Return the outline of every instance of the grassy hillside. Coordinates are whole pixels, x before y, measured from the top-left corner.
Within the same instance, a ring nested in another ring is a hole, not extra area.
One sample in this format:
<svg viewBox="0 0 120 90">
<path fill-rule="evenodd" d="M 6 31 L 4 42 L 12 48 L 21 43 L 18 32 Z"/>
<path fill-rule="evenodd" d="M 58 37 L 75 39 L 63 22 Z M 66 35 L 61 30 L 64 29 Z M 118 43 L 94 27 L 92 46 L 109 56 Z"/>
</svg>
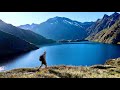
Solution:
<svg viewBox="0 0 120 90">
<path fill-rule="evenodd" d="M 96 39 L 96 41 L 101 41 L 109 43 L 110 42 L 111 44 L 111 41 L 107 40 L 108 41 L 104 41 L 103 39 L 104 38 L 100 37 L 104 35 L 105 37 L 104 32 L 104 31 L 107 31 L 103 29 L 108 29 L 109 28 L 113 25 L 119 20 L 120 16 L 120 14 L 115 12 L 114 14 L 113 12 L 113 14 L 109 16 L 105 14 L 102 19 L 98 19 L 94 24 L 87 28 L 88 34 L 89 36 L 85 39 L 89 40 L 93 40 Z M 98 39 L 102 38 L 101 40 Z M 100 35 L 101 36 L 98 35 L 99 33 Z M 101 32 L 102 30 L 103 32 Z"/>
<path fill-rule="evenodd" d="M 114 24 L 109 28 L 107 28 L 103 30 L 98 33 L 91 39 L 90 40 L 99 42 L 108 43 L 119 44 L 120 40 L 120 18 L 118 21 L 117 20 L 115 24 Z"/>
<path fill-rule="evenodd" d="M 47 39 L 44 37 L 29 30 L 27 30 L 21 29 L 10 24 L 8 24 L 4 22 L 1 20 L 0 21 L 0 30 L 15 36 L 27 41 L 36 45 L 46 44 L 55 42 L 55 41 L 48 39 Z"/>
<path fill-rule="evenodd" d="M 0 31 L 0 57 L 3 57 L 9 55 L 18 53 L 23 52 L 29 51 L 32 50 L 37 49 L 39 48 L 35 46 L 35 45 L 28 42 L 17 37 L 2 31 Z"/>
</svg>

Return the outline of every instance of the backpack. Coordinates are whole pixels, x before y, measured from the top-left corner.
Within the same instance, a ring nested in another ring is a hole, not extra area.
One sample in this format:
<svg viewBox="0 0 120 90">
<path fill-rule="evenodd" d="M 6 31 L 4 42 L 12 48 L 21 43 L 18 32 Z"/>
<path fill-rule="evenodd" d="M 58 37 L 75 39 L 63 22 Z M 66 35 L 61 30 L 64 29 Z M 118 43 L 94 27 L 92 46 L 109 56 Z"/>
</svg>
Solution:
<svg viewBox="0 0 120 90">
<path fill-rule="evenodd" d="M 42 61 L 43 60 L 43 56 L 44 55 L 40 56 L 39 60 Z"/>
</svg>

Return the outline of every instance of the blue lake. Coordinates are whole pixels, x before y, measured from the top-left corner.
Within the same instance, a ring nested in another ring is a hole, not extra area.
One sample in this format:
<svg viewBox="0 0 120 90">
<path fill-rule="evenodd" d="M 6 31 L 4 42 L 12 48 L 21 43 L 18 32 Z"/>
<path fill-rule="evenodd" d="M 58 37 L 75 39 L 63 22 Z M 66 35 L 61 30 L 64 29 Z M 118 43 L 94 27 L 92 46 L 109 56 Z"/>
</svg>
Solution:
<svg viewBox="0 0 120 90">
<path fill-rule="evenodd" d="M 0 64 L 1 67 L 4 66 L 4 69 L 7 70 L 13 69 L 15 68 L 32 67 L 39 67 L 41 63 L 39 60 L 39 56 L 45 51 L 47 52 L 46 54 L 46 58 L 48 65 L 48 66 L 57 65 L 66 65 L 83 66 L 88 66 L 96 64 L 104 64 L 107 59 L 115 58 L 120 57 L 120 47 L 119 45 L 107 44 L 96 43 L 85 41 L 83 42 L 71 43 L 63 44 L 59 44 L 55 45 L 55 44 L 50 45 L 41 47 L 41 48 L 30 52 L 23 55 L 17 57 L 4 63 Z"/>
</svg>

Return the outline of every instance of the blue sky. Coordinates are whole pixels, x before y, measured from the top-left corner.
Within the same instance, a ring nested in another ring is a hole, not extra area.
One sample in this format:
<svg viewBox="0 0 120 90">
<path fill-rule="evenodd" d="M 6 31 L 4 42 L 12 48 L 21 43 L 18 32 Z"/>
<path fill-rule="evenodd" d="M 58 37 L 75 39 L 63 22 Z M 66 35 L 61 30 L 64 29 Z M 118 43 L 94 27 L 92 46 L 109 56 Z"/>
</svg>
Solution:
<svg viewBox="0 0 120 90">
<path fill-rule="evenodd" d="M 26 24 L 30 24 L 34 23 L 38 24 L 45 21 L 50 18 L 52 18 L 56 16 L 65 17 L 69 18 L 73 20 L 76 20 L 82 22 L 91 21 L 95 21 L 99 18 L 102 18 L 104 14 L 110 15 L 115 12 L 0 12 L 0 19 L 6 22 L 7 23 L 14 24 L 12 25 L 17 26 Z"/>
</svg>

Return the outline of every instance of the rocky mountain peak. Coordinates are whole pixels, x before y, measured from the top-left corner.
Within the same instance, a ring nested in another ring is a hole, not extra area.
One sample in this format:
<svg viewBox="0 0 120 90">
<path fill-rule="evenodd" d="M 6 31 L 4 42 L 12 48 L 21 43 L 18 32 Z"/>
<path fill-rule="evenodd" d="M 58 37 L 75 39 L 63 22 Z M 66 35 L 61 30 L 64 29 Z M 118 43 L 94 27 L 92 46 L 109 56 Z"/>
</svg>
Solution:
<svg viewBox="0 0 120 90">
<path fill-rule="evenodd" d="M 103 19 L 107 19 L 109 16 L 106 14 L 104 14 Z"/>
</svg>

